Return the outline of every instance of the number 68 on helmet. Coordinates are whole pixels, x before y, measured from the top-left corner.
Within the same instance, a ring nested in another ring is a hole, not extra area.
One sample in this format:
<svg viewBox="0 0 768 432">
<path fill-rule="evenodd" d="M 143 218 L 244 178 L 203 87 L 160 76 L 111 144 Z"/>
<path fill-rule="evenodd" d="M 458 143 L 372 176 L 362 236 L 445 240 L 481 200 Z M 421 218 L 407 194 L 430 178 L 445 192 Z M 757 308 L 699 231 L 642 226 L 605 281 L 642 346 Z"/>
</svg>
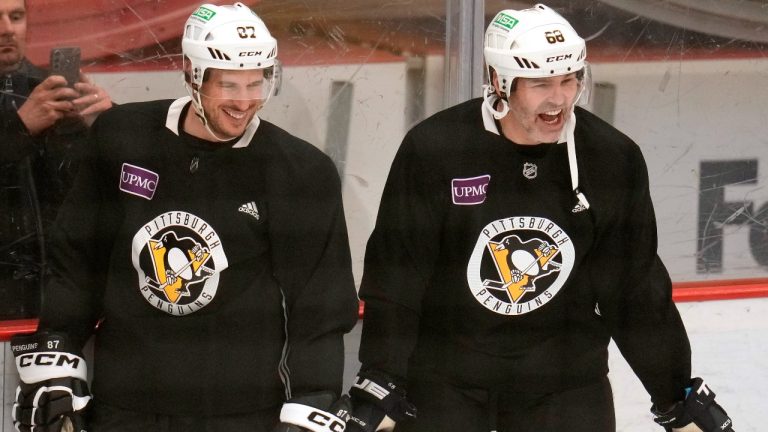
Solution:
<svg viewBox="0 0 768 432">
<path fill-rule="evenodd" d="M 495 71 L 498 79 L 498 89 L 505 97 L 514 89 L 515 78 L 543 78 L 576 73 L 582 86 L 576 99 L 585 104 L 589 96 L 590 80 L 589 67 L 586 61 L 586 43 L 563 17 L 550 8 L 542 4 L 538 4 L 531 8 L 517 11 L 509 9 L 500 11 L 490 23 L 485 33 L 484 44 L 484 56 L 487 68 L 488 81 L 491 85 L 486 88 L 486 100 L 494 92 L 492 71 Z M 502 118 L 508 109 L 506 98 L 503 98 Z"/>
</svg>

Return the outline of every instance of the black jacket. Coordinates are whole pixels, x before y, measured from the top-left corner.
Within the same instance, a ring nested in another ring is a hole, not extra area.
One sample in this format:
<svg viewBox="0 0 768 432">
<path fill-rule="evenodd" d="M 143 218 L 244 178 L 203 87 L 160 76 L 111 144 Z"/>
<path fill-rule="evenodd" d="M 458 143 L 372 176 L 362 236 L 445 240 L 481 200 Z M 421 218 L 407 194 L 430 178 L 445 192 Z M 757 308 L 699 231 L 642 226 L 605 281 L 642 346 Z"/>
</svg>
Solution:
<svg viewBox="0 0 768 432">
<path fill-rule="evenodd" d="M 0 319 L 36 317 L 39 306 L 40 289 L 46 269 L 47 233 L 63 200 L 72 184 L 77 167 L 78 151 L 84 144 L 86 129 L 82 123 L 59 123 L 38 136 L 31 137 L 16 110 L 24 104 L 31 91 L 46 77 L 46 72 L 24 60 L 16 72 L 0 75 L 0 298 L 4 299 L 0 305 Z"/>
</svg>

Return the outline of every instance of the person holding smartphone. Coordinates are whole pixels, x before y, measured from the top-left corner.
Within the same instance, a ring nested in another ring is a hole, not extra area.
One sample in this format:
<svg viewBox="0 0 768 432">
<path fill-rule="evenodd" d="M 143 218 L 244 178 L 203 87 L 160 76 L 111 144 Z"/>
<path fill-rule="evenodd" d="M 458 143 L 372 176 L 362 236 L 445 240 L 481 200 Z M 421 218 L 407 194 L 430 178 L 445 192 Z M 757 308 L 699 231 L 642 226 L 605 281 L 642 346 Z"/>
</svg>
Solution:
<svg viewBox="0 0 768 432">
<path fill-rule="evenodd" d="M 53 74 L 30 63 L 25 57 L 27 29 L 27 10 L 25 0 L 0 0 L 0 319 L 33 318 L 39 307 L 39 291 L 45 269 L 46 233 L 71 183 L 78 164 L 76 154 L 88 128 L 99 114 L 112 106 L 111 98 L 105 90 L 94 84 L 83 74 L 79 74 L 79 81 L 70 83 L 62 76 Z"/>
</svg>

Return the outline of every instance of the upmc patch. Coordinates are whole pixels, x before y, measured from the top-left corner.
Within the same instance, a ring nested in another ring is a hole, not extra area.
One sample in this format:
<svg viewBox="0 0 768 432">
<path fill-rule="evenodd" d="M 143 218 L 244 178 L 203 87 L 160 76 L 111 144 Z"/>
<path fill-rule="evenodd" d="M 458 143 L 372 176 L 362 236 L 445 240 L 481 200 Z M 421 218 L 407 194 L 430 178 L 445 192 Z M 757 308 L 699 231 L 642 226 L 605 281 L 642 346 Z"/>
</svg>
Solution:
<svg viewBox="0 0 768 432">
<path fill-rule="evenodd" d="M 159 177 L 157 173 L 123 162 L 120 180 L 119 190 L 150 200 L 153 198 L 157 185 Z"/>
<path fill-rule="evenodd" d="M 490 179 L 490 174 L 476 177 L 452 179 L 451 185 L 452 189 L 452 200 L 454 204 L 461 205 L 475 205 L 483 203 L 486 199 L 487 189 Z"/>
</svg>

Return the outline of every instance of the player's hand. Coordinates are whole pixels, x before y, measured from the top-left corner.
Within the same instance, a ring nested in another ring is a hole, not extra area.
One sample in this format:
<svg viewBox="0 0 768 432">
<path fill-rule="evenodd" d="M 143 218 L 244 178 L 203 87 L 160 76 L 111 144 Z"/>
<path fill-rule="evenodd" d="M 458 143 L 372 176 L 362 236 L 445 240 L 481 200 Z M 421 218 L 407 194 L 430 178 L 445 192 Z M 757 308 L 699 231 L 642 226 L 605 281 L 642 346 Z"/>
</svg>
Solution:
<svg viewBox="0 0 768 432">
<path fill-rule="evenodd" d="M 66 86 L 66 79 L 61 76 L 54 75 L 47 78 L 34 88 L 27 99 L 18 110 L 18 114 L 31 136 L 38 135 L 53 125 L 59 120 L 68 115 L 77 114 L 73 100 L 80 96 L 77 91 Z"/>
<path fill-rule="evenodd" d="M 396 422 L 386 415 L 384 410 L 373 404 L 363 401 L 355 401 L 353 409 L 348 422 L 346 432 L 388 432 L 394 429 Z"/>
<path fill-rule="evenodd" d="M 358 374 L 350 391 L 353 407 L 348 424 L 348 431 L 356 432 L 390 431 L 394 429 L 395 423 L 416 417 L 416 407 L 406 399 L 406 391 L 399 386 L 387 374 L 369 370 Z"/>
<path fill-rule="evenodd" d="M 60 432 L 69 425 L 77 432 L 85 431 L 83 413 L 91 398 L 86 380 L 87 370 L 84 358 L 68 342 L 63 334 L 44 332 L 32 335 L 16 336 L 11 340 L 11 348 L 15 358 L 20 380 L 16 393 L 11 416 L 14 425 L 19 432 Z"/>
<path fill-rule="evenodd" d="M 341 432 L 345 430 L 351 408 L 351 403 L 349 397 L 345 395 L 334 402 L 335 395 L 329 391 L 310 394 L 291 399 L 283 405 L 280 415 L 280 423 L 273 432 Z"/>
<path fill-rule="evenodd" d="M 733 432 L 732 421 L 726 412 L 715 400 L 715 394 L 704 382 L 701 378 L 693 378 L 686 390 L 685 399 L 676 403 L 669 408 L 661 411 L 654 405 L 651 410 L 655 417 L 654 421 L 669 431 L 678 432 Z"/>
<path fill-rule="evenodd" d="M 72 101 L 76 110 L 88 126 L 91 126 L 100 113 L 112 107 L 113 105 L 110 95 L 103 89 L 95 84 L 85 75 L 81 71 L 80 76 L 80 82 L 76 83 L 74 87 L 79 93 L 78 97 Z"/>
</svg>

